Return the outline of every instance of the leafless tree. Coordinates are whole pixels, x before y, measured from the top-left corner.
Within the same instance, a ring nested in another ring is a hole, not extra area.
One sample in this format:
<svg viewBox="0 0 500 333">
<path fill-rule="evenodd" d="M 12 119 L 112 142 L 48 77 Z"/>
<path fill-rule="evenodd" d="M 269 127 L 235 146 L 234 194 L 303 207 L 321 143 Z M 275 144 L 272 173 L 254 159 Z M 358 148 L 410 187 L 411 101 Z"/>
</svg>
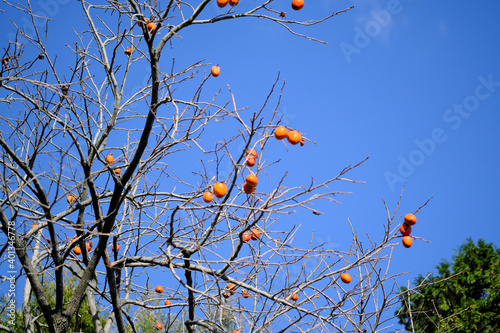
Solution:
<svg viewBox="0 0 500 333">
<path fill-rule="evenodd" d="M 265 154 L 267 145 L 275 140 L 273 132 L 280 123 L 278 109 L 284 84 L 278 77 L 261 103 L 248 109 L 235 107 L 237 97 L 229 90 L 209 97 L 204 87 L 214 79 L 203 59 L 182 68 L 162 52 L 189 28 L 203 33 L 202 25 L 243 18 L 270 20 L 300 38 L 322 42 L 293 29 L 322 23 L 351 8 L 345 8 L 320 19 L 300 22 L 288 19 L 276 0 L 252 1 L 254 7 L 246 12 L 229 5 L 213 17 L 215 0 L 179 1 L 80 1 L 76 4 L 86 20 L 86 29 L 76 33 L 74 44 L 68 44 L 72 57 L 48 50 L 49 24 L 41 28 L 28 0 L 26 4 L 4 2 L 8 12 L 20 11 L 32 18 L 33 35 L 18 26 L 16 39 L 4 47 L 0 74 L 1 130 L 0 140 L 1 174 L 0 221 L 6 243 L 2 250 L 2 267 L 7 269 L 10 250 L 21 267 L 15 278 L 24 277 L 22 310 L 25 332 L 67 332 L 71 320 L 86 299 L 97 332 L 139 332 L 136 320 L 141 312 L 160 313 L 167 310 L 181 318 L 186 331 L 224 332 L 226 313 L 238 328 L 250 332 L 382 332 L 389 324 L 387 310 L 398 301 L 398 290 L 388 268 L 397 235 L 397 213 L 387 210 L 387 220 L 377 240 L 360 240 L 354 230 L 351 248 L 334 251 L 325 244 L 301 248 L 292 244 L 298 229 L 278 230 L 276 220 L 301 208 L 321 215 L 311 204 L 319 199 L 335 202 L 341 192 L 335 190 L 337 182 L 356 182 L 345 175 L 365 161 L 344 168 L 331 178 L 295 186 L 288 185 L 286 170 L 279 175 L 279 156 Z M 218 182 L 226 184 L 228 193 L 207 203 L 201 197 Z M 254 193 L 246 194 L 243 185 L 247 174 L 255 174 L 261 181 Z M 69 275 L 78 281 L 71 299 L 65 301 L 63 291 Z M 126 80 L 130 75 L 141 71 L 149 67 L 142 87 Z M 54 283 L 55 304 L 51 305 L 45 284 Z M 358 278 L 350 285 L 339 280 L 344 271 Z M 42 315 L 34 316 L 29 300 L 35 298 Z M 247 161 L 255 157 L 247 153 L 250 148 L 257 152 L 255 167 Z M 154 293 L 156 284 L 164 287 L 163 294 Z M 7 324 L 0 324 L 0 330 L 14 332 Z M 254 240 L 244 238 L 255 228 Z M 112 152 L 114 162 L 105 159 Z"/>
</svg>

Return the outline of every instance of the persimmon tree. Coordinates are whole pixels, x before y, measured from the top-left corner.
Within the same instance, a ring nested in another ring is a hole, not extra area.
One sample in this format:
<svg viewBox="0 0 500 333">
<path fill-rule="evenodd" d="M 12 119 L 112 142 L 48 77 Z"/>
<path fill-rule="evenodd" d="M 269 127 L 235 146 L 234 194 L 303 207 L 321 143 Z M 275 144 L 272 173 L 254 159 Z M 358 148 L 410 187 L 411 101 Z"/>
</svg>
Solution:
<svg viewBox="0 0 500 333">
<path fill-rule="evenodd" d="M 13 19 L 12 24 L 18 28 L 16 38 L 4 47 L 0 74 L 1 130 L 0 140 L 1 180 L 0 217 L 3 236 L 2 269 L 17 272 L 4 278 L 4 286 L 12 280 L 20 294 L 24 332 L 67 332 L 83 304 L 87 304 L 96 332 L 142 332 L 148 319 L 164 331 L 174 330 L 219 332 L 235 328 L 245 332 L 343 332 L 380 331 L 387 327 L 392 316 L 386 311 L 399 301 L 394 276 L 388 269 L 392 249 L 397 243 L 398 204 L 392 212 L 387 208 L 386 222 L 381 224 L 381 234 L 361 241 L 354 229 L 351 248 L 333 250 L 326 246 L 297 247 L 292 241 L 299 236 L 295 227 L 280 231 L 277 220 L 300 209 L 320 214 L 311 204 L 321 199 L 337 203 L 339 182 L 357 182 L 346 175 L 365 161 L 338 168 L 337 174 L 327 179 L 314 179 L 308 184 L 291 184 L 278 156 L 265 154 L 267 146 L 279 142 L 285 150 L 301 149 L 274 137 L 274 131 L 280 124 L 279 107 L 284 85 L 279 76 L 259 104 L 238 109 L 236 95 L 227 87 L 216 93 L 206 92 L 215 79 L 200 50 L 200 61 L 181 66 L 165 54 L 166 48 L 175 48 L 176 42 L 191 28 L 203 35 L 203 25 L 243 18 L 269 20 L 300 38 L 322 42 L 295 29 L 316 25 L 350 9 L 346 7 L 313 20 L 298 21 L 287 19 L 283 1 L 250 1 L 252 8 L 243 10 L 233 3 L 214 14 L 215 0 L 179 1 L 79 1 L 71 4 L 72 15 L 84 18 L 85 27 L 75 29 L 75 39 L 64 48 L 52 49 L 58 41 L 51 40 L 49 19 L 42 29 L 30 4 L 8 3 L 7 13 L 21 12 L 31 17 L 34 34 L 29 34 Z M 286 128 L 301 145 L 315 142 L 297 128 Z M 226 192 L 206 201 L 202 194 L 212 192 L 216 182 L 225 184 Z M 126 79 L 146 68 L 146 78 L 143 86 Z M 69 299 L 64 291 L 68 278 L 77 282 Z M 349 284 L 341 283 L 340 275 L 346 272 L 356 278 Z M 17 332 L 9 321 L 0 325 L 0 331 Z M 250 173 L 258 178 L 250 184 L 244 182 Z M 154 292 L 157 285 L 163 286 L 163 293 Z"/>
</svg>

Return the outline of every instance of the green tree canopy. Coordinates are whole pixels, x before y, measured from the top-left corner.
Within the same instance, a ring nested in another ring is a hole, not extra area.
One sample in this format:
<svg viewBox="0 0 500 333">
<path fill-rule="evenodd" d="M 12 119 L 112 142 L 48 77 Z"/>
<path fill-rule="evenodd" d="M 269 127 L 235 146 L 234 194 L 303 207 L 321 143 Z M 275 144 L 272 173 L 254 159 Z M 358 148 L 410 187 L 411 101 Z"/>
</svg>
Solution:
<svg viewBox="0 0 500 333">
<path fill-rule="evenodd" d="M 444 260 L 437 266 L 438 274 L 419 275 L 414 282 L 416 287 L 403 293 L 401 297 L 401 306 L 396 313 L 400 321 L 407 330 L 417 332 L 500 332 L 500 250 L 493 245 L 481 239 L 476 244 L 469 238 L 459 249 L 452 263 Z"/>
</svg>

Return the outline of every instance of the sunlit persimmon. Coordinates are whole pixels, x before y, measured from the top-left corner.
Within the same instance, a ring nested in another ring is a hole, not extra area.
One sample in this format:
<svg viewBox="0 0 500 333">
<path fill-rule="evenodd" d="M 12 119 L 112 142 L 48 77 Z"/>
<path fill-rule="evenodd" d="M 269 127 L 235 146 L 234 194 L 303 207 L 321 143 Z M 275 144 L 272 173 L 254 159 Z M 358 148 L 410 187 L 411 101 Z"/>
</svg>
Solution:
<svg viewBox="0 0 500 333">
<path fill-rule="evenodd" d="M 253 227 L 251 230 L 251 239 L 253 240 L 257 240 L 260 236 L 260 231 L 257 227 Z"/>
<path fill-rule="evenodd" d="M 203 194 L 203 201 L 206 203 L 210 203 L 213 199 L 214 195 L 209 191 L 205 191 Z"/>
<path fill-rule="evenodd" d="M 159 285 L 157 287 L 156 285 L 155 291 L 160 294 L 163 292 L 163 287 Z"/>
<path fill-rule="evenodd" d="M 349 284 L 351 282 L 351 278 L 350 274 L 346 273 L 342 273 L 340 279 L 341 277 L 341 281 L 347 284 Z"/>
<path fill-rule="evenodd" d="M 230 6 L 234 6 L 238 5 L 239 1 L 240 0 L 229 0 L 229 2 Z"/>
<path fill-rule="evenodd" d="M 227 186 L 223 183 L 221 182 L 217 182 L 213 187 L 213 191 L 214 195 L 218 198 L 223 198 L 227 191 Z"/>
<path fill-rule="evenodd" d="M 67 203 L 72 204 L 76 202 L 77 200 L 76 196 L 69 194 L 71 195 L 68 195 L 66 199 L 67 201 Z"/>
<path fill-rule="evenodd" d="M 241 331 L 237 329 L 236 329 L 231 332 L 233 333 L 241 333 Z"/>
<path fill-rule="evenodd" d="M 34 224 L 30 227 L 32 228 L 36 228 L 37 226 L 37 224 Z M 37 230 L 37 233 L 41 232 L 39 231 L 41 230 Z"/>
<path fill-rule="evenodd" d="M 170 300 L 165 300 L 164 304 L 167 306 L 172 305 L 172 301 Z"/>
<path fill-rule="evenodd" d="M 245 298 L 245 299 L 250 297 L 250 295 L 248 291 L 246 290 L 242 290 L 242 297 Z"/>
<path fill-rule="evenodd" d="M 230 294 L 233 295 L 235 294 L 236 285 L 233 283 L 229 283 L 225 288 L 230 291 Z"/>
<path fill-rule="evenodd" d="M 92 243 L 88 242 L 86 242 L 86 246 L 88 252 L 89 251 L 92 249 Z"/>
<path fill-rule="evenodd" d="M 119 251 L 120 249 L 120 244 L 117 244 L 116 249 L 116 251 Z M 115 251 L 114 245 L 112 245 L 112 251 Z"/>
<path fill-rule="evenodd" d="M 291 298 L 292 301 L 296 301 L 300 298 L 299 297 L 298 293 L 294 294 L 293 295 Z"/>
<path fill-rule="evenodd" d="M 281 140 L 287 137 L 287 135 L 288 131 L 286 127 L 282 126 L 280 126 L 275 129 L 274 135 L 276 139 Z"/>
<path fill-rule="evenodd" d="M 213 67 L 212 65 L 211 72 L 212 76 L 216 77 L 219 76 L 220 72 L 220 67 L 218 65 L 214 65 Z"/>
<path fill-rule="evenodd" d="M 115 163 L 114 162 L 114 158 L 113 154 L 109 153 L 111 154 L 106 155 L 105 157 L 105 161 L 109 164 Z"/>
<path fill-rule="evenodd" d="M 253 194 L 255 191 L 256 187 L 246 182 L 243 185 L 243 190 L 245 194 Z"/>
<path fill-rule="evenodd" d="M 250 157 L 257 158 L 258 156 L 257 152 L 253 149 L 248 149 L 246 152 L 247 156 Z"/>
<path fill-rule="evenodd" d="M 251 233 L 248 231 L 247 231 L 243 233 L 242 238 L 244 242 L 248 242 L 251 238 Z"/>
<path fill-rule="evenodd" d="M 410 226 L 415 225 L 417 221 L 416 216 L 413 214 L 406 214 L 404 218 L 404 223 Z"/>
<path fill-rule="evenodd" d="M 402 240 L 402 243 L 405 248 L 410 248 L 412 246 L 413 240 L 411 236 L 404 236 Z"/>
<path fill-rule="evenodd" d="M 117 175 L 119 175 L 121 172 L 121 168 L 116 168 L 112 171 Z"/>
<path fill-rule="evenodd" d="M 287 137 L 289 144 L 290 142 L 293 146 L 294 145 L 298 144 L 301 140 L 302 139 L 301 135 L 298 131 L 292 130 L 290 131 L 288 131 Z"/>
<path fill-rule="evenodd" d="M 128 56 L 130 56 L 132 52 L 132 49 L 129 47 L 127 47 L 124 53 Z"/>
<path fill-rule="evenodd" d="M 292 8 L 295 10 L 301 10 L 299 9 L 303 8 L 304 4 L 304 0 L 292 0 Z"/>
<path fill-rule="evenodd" d="M 228 4 L 228 0 L 217 0 L 217 3 L 218 7 L 222 8 L 226 6 Z"/>
<path fill-rule="evenodd" d="M 156 23 L 152 22 L 151 22 L 147 24 L 147 27 L 150 34 L 151 34 L 155 31 L 157 26 Z"/>
<path fill-rule="evenodd" d="M 247 162 L 245 162 L 248 167 L 253 167 L 255 165 L 256 161 L 256 159 L 252 157 L 248 157 L 246 161 Z"/>
<path fill-rule="evenodd" d="M 75 246 L 73 249 L 73 251 L 76 255 L 80 255 L 82 252 L 81 248 L 79 246 Z"/>
<path fill-rule="evenodd" d="M 248 184 L 252 186 L 256 187 L 258 183 L 258 179 L 254 174 L 250 174 L 246 177 L 245 182 Z"/>
<path fill-rule="evenodd" d="M 164 326 L 160 323 L 158 323 L 154 326 L 159 330 L 161 330 L 163 327 Z"/>
<path fill-rule="evenodd" d="M 407 223 L 403 223 L 400 227 L 399 232 L 404 236 L 408 236 L 410 235 L 412 230 L 411 226 L 406 224 Z"/>
</svg>

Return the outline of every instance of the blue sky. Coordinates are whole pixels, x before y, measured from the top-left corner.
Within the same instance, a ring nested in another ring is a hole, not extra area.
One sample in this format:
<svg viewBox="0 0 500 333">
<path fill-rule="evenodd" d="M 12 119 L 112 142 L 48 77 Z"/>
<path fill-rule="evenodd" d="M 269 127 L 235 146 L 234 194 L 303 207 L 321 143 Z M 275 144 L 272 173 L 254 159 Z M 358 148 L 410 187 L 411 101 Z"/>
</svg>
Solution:
<svg viewBox="0 0 500 333">
<path fill-rule="evenodd" d="M 494 0 L 484 0 L 481 4 L 462 0 L 448 3 L 419 0 L 381 1 L 352 1 L 308 0 L 301 11 L 292 11 L 287 0 L 279 0 L 273 8 L 286 11 L 289 19 L 312 19 L 355 5 L 352 10 L 311 28 L 297 27 L 297 31 L 328 42 L 326 45 L 293 36 L 280 26 L 264 20 L 245 19 L 191 27 L 182 33 L 182 39 L 174 39 L 174 50 L 165 49 L 164 57 L 174 56 L 179 64 L 188 64 L 201 59 L 221 66 L 221 74 L 210 88 L 216 91 L 228 84 L 235 94 L 238 105 L 259 109 L 278 72 L 286 82 L 280 110 L 286 125 L 296 128 L 318 144 L 292 149 L 283 157 L 282 169 L 290 172 L 291 181 L 306 182 L 313 176 L 318 180 L 327 179 L 347 165 L 357 163 L 369 155 L 369 161 L 348 175 L 367 184 L 341 184 L 339 189 L 354 192 L 339 199 L 343 205 L 320 204 L 321 217 L 304 212 L 282 219 L 283 227 L 300 223 L 305 244 L 312 233 L 342 249 L 348 248 L 351 238 L 348 217 L 360 235 L 366 232 L 375 238 L 382 233 L 382 224 L 386 218 L 382 197 L 393 210 L 404 185 L 405 189 L 399 213 L 413 212 L 429 198 L 434 197 L 417 216 L 418 222 L 412 233 L 431 242 L 415 241 L 411 249 L 398 248 L 393 257 L 392 270 L 410 272 L 399 280 L 404 284 L 418 274 L 432 271 L 442 258 L 451 258 L 455 249 L 469 237 L 475 240 L 482 238 L 499 246 L 500 227 L 496 220 L 496 211 L 500 197 L 499 155 L 500 131 L 496 130 L 500 122 L 500 25 L 498 18 L 500 3 Z M 53 29 L 59 34 L 49 42 L 59 47 L 68 42 L 74 33 L 66 27 L 77 19 L 67 14 L 73 5 L 60 2 L 57 8 L 34 8 L 53 12 Z M 254 1 L 241 0 L 241 11 L 253 5 Z M 220 10 L 215 5 L 208 9 L 214 14 Z M 0 38 L 4 45 L 6 36 Z"/>
<path fill-rule="evenodd" d="M 413 279 L 417 274 L 432 271 L 441 258 L 451 258 L 455 249 L 469 237 L 482 238 L 497 245 L 500 228 L 495 221 L 500 179 L 498 174 L 500 133 L 496 129 L 500 121 L 500 49 L 498 45 L 500 26 L 496 17 L 500 4 L 494 1 L 483 2 L 479 5 L 466 1 L 458 1 L 451 4 L 422 1 L 307 1 L 303 10 L 296 12 L 286 9 L 287 1 L 282 1 L 289 19 L 318 18 L 321 13 L 341 10 L 353 4 L 355 8 L 323 24 L 307 29 L 297 30 L 329 42 L 325 45 L 292 36 L 283 29 L 265 21 L 241 20 L 208 27 L 210 37 L 192 47 L 209 60 L 221 64 L 222 72 L 219 78 L 231 86 L 240 105 L 256 106 L 256 100 L 260 102 L 279 71 L 286 84 L 281 110 L 289 126 L 298 128 L 318 143 L 317 147 L 309 145 L 294 153 L 294 168 L 289 170 L 292 175 L 322 179 L 369 155 L 370 159 L 352 174 L 354 178 L 364 180 L 367 184 L 343 185 L 343 189 L 354 193 L 341 198 L 342 205 L 331 205 L 321 210 L 326 214 L 317 217 L 306 214 L 294 217 L 302 226 L 303 234 L 317 233 L 341 247 L 347 246 L 350 239 L 346 222 L 348 216 L 360 234 L 366 231 L 373 235 L 380 234 L 385 215 L 382 197 L 393 210 L 404 184 L 405 188 L 400 214 L 414 211 L 429 198 L 434 197 L 418 215 L 418 222 L 413 233 L 431 242 L 415 241 L 411 249 L 400 249 L 393 260 L 392 269 L 411 272 L 403 280 Z M 347 44 L 358 49 L 348 57 L 341 47 Z M 377 21 L 382 12 L 390 13 L 389 23 Z M 193 35 L 200 35 L 200 30 L 193 27 Z M 361 44 L 359 34 L 367 36 Z M 461 104 L 462 114 L 455 111 Z M 187 37 L 181 44 L 189 44 Z M 322 161 L 312 165 L 311 160 Z"/>
</svg>

